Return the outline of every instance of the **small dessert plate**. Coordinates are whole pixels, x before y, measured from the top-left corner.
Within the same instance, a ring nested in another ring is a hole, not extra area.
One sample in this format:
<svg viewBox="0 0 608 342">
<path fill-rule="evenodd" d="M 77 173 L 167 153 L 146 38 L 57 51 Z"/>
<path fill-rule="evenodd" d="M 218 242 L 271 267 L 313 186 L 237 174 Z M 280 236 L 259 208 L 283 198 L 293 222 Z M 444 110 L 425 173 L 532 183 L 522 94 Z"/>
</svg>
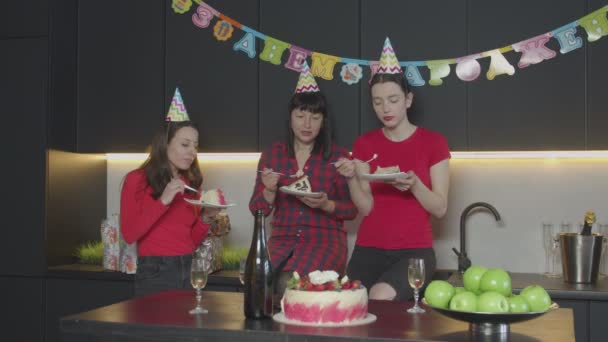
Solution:
<svg viewBox="0 0 608 342">
<path fill-rule="evenodd" d="M 237 205 L 233 203 L 228 203 L 224 205 L 208 203 L 197 200 L 188 199 L 184 198 L 185 201 L 193 205 L 195 205 L 208 208 L 214 208 L 223 209 L 235 206 Z"/>
<path fill-rule="evenodd" d="M 322 196 L 322 193 L 318 192 L 307 192 L 289 189 L 287 186 L 281 186 L 279 189 L 280 191 L 290 195 L 308 197 L 314 198 L 318 198 Z"/>
<path fill-rule="evenodd" d="M 364 179 L 371 181 L 387 181 L 394 180 L 401 177 L 407 177 L 407 173 L 403 172 L 397 172 L 399 173 L 378 174 L 363 174 L 360 176 Z"/>
</svg>

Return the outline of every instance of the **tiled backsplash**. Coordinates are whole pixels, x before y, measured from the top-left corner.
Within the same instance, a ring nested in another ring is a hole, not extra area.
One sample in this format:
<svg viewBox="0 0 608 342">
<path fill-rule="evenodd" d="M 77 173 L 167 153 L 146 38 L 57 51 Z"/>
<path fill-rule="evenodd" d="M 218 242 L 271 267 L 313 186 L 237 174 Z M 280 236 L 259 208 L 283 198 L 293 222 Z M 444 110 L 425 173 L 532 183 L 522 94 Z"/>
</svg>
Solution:
<svg viewBox="0 0 608 342">
<path fill-rule="evenodd" d="M 558 228 L 561 221 L 568 221 L 577 227 L 582 221 L 585 211 L 592 209 L 596 211 L 598 223 L 608 223 L 608 159 L 452 159 L 450 167 L 451 182 L 448 214 L 442 219 L 434 222 L 435 249 L 439 268 L 457 269 L 457 259 L 451 248 L 459 248 L 459 236 L 460 214 L 465 207 L 474 202 L 480 201 L 487 202 L 496 207 L 502 217 L 502 222 L 498 225 L 489 211 L 474 212 L 467 221 L 467 248 L 469 256 L 473 263 L 491 267 L 500 267 L 519 272 L 542 272 L 544 268 L 544 253 L 541 235 L 541 222 L 551 222 Z M 249 246 L 254 219 L 248 209 L 248 203 L 256 174 L 257 161 L 206 161 L 202 159 L 201 166 L 204 177 L 203 188 L 222 188 L 230 201 L 238 204 L 228 210 L 233 230 L 226 238 L 226 243 L 235 246 Z M 140 160 L 108 160 L 108 215 L 119 211 L 120 188 L 124 174 L 140 165 Z M 358 221 L 347 223 L 349 230 L 349 248 L 354 244 Z"/>
</svg>

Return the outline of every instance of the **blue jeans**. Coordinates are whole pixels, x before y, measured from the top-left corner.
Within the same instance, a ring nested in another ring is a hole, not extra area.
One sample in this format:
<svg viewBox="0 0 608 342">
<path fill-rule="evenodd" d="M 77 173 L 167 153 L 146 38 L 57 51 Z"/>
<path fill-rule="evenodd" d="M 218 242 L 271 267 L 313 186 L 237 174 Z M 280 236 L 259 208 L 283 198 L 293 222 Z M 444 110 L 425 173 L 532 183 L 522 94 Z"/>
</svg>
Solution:
<svg viewBox="0 0 608 342">
<path fill-rule="evenodd" d="M 135 293 L 136 297 L 166 290 L 177 289 L 192 289 L 190 282 L 190 271 L 192 260 L 192 254 L 176 256 L 142 256 L 138 257 L 138 261 L 137 270 L 135 278 Z"/>
</svg>

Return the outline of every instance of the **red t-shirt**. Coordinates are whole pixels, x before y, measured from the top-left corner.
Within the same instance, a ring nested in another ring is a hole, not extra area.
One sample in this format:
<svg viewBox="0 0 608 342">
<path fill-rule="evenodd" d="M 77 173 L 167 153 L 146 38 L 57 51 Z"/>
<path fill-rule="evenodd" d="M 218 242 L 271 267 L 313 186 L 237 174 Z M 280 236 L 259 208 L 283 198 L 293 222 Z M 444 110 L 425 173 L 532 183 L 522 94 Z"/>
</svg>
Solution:
<svg viewBox="0 0 608 342">
<path fill-rule="evenodd" d="M 427 248 L 432 247 L 433 242 L 430 215 L 422 206 L 410 191 L 402 192 L 390 185 L 380 182 L 371 182 L 371 186 L 374 203 L 372 211 L 363 218 L 357 236 L 356 245 L 386 249 Z M 381 128 L 364 134 L 355 141 L 353 148 L 353 157 L 362 160 L 367 160 L 377 153 L 377 158 L 370 163 L 370 172 L 374 173 L 377 167 L 399 166 L 401 171 L 405 172 L 413 170 L 419 178 L 427 187 L 431 188 L 430 169 L 433 165 L 451 157 L 446 139 L 438 133 L 422 128 L 418 126 L 414 133 L 404 141 L 396 142 L 387 139 Z"/>
<path fill-rule="evenodd" d="M 170 204 L 166 206 L 158 199 L 152 198 L 152 188 L 148 185 L 144 170 L 140 169 L 129 172 L 125 178 L 121 193 L 120 212 L 120 226 L 124 239 L 129 243 L 138 242 L 138 256 L 173 256 L 193 253 L 196 248 L 207 235 L 209 225 L 202 222 L 195 207 L 184 200 L 184 198 L 196 199 L 196 194 L 190 192 L 183 195 L 178 192 Z"/>
</svg>

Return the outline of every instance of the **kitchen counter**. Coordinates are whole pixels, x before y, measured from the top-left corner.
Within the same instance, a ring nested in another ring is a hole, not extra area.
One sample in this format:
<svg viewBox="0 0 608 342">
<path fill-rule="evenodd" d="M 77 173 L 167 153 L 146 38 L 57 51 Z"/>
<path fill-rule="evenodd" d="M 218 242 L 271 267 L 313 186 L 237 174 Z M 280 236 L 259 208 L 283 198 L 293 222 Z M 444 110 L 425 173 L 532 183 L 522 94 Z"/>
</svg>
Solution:
<svg viewBox="0 0 608 342">
<path fill-rule="evenodd" d="M 484 336 L 469 335 L 467 323 L 450 319 L 428 308 L 425 314 L 408 314 L 404 309 L 411 306 L 412 302 L 398 302 L 369 300 L 369 312 L 378 316 L 376 321 L 366 325 L 333 328 L 296 326 L 277 323 L 270 319 L 256 321 L 244 319 L 242 307 L 243 295 L 238 293 L 203 291 L 203 306 L 211 313 L 203 315 L 191 315 L 187 313 L 195 304 L 194 291 L 167 291 L 129 300 L 83 313 L 66 317 L 61 320 L 62 337 L 65 342 L 90 340 L 101 341 L 210 341 L 221 340 L 225 342 L 236 341 L 292 341 L 322 342 L 339 340 L 350 341 L 415 341 L 454 341 L 489 340 Z M 512 324 L 509 341 L 574 341 L 574 334 L 572 310 L 560 308 L 530 321 Z"/>
<path fill-rule="evenodd" d="M 554 299 L 587 300 L 602 301 L 608 301 L 608 277 L 603 277 L 593 284 L 572 284 L 564 282 L 563 277 L 555 278 L 548 278 L 541 274 L 527 273 L 510 273 L 512 280 L 512 288 L 516 294 L 525 287 L 529 285 L 536 284 L 540 285 L 546 289 L 550 296 Z M 449 277 L 448 281 L 455 286 L 463 286 L 462 276 L 459 272 L 455 272 Z"/>
<path fill-rule="evenodd" d="M 47 277 L 60 279 L 93 280 L 124 281 L 135 281 L 135 275 L 121 272 L 108 270 L 99 265 L 78 264 L 74 264 L 55 266 L 49 267 L 47 271 Z M 241 287 L 238 275 L 238 270 L 220 270 L 209 275 L 208 282 L 209 287 L 215 286 L 232 291 L 238 291 Z"/>
</svg>

